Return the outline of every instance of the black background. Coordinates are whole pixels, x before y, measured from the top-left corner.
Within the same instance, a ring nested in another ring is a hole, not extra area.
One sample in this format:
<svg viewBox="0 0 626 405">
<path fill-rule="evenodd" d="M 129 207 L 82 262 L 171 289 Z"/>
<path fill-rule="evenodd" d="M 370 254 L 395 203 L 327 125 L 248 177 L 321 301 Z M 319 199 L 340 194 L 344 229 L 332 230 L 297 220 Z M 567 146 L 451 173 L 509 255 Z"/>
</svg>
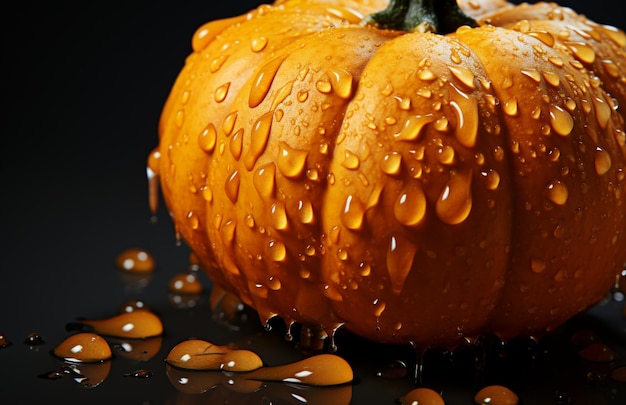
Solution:
<svg viewBox="0 0 626 405">
<path fill-rule="evenodd" d="M 32 367 L 25 375 L 23 363 L 36 361 L 31 349 L 23 348 L 22 340 L 31 332 L 40 333 L 49 344 L 41 350 L 48 350 L 67 334 L 62 325 L 78 316 L 98 317 L 109 314 L 113 306 L 129 297 L 128 291 L 118 287 L 118 276 L 112 266 L 113 259 L 121 250 L 135 246 L 144 247 L 155 254 L 159 268 L 145 294 L 166 296 L 167 279 L 185 268 L 187 256 L 185 248 L 176 246 L 172 225 L 161 207 L 156 225 L 150 222 L 145 175 L 146 156 L 157 143 L 157 125 L 162 106 L 172 84 L 191 49 L 190 42 L 193 33 L 203 22 L 246 12 L 262 2 L 252 1 L 177 1 L 80 2 L 16 2 L 2 12 L 2 119 L 0 123 L 1 238 L 0 247 L 0 332 L 13 342 L 12 346 L 0 350 L 0 398 L 14 392 L 41 404 L 49 394 L 39 381 L 33 381 Z M 561 1 L 596 21 L 623 28 L 626 24 L 616 2 L 611 0 L 581 1 Z M 35 373 L 47 371 L 43 364 Z M 33 385 L 43 392 L 32 392 Z"/>
</svg>

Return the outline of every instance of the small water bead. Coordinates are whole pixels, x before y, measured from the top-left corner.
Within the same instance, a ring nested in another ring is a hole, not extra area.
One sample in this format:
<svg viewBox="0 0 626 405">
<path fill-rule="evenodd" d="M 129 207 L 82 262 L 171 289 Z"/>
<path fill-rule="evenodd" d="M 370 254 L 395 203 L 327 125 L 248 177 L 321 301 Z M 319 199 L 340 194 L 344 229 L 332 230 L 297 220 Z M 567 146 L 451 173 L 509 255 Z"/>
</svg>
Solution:
<svg viewBox="0 0 626 405">
<path fill-rule="evenodd" d="M 80 320 L 78 323 L 92 327 L 95 333 L 102 335 L 124 338 L 144 338 L 156 336 L 160 336 L 163 332 L 163 326 L 159 317 L 155 314 L 148 310 L 138 310 L 130 312 L 123 313 L 110 318 L 89 320 Z"/>
<path fill-rule="evenodd" d="M 62 358 L 66 361 L 75 362 L 100 362 L 108 360 L 113 356 L 109 345 L 106 340 L 97 334 L 93 333 L 84 332 L 78 333 L 67 338 L 53 349 L 53 353 L 58 357 Z"/>
<path fill-rule="evenodd" d="M 24 344 L 30 346 L 37 346 L 44 345 L 45 341 L 41 335 L 37 333 L 33 332 L 28 334 L 24 340 Z"/>
<path fill-rule="evenodd" d="M 518 396 L 508 388 L 500 385 L 491 385 L 481 389 L 481 390 L 477 392 L 474 398 L 475 405 L 516 405 L 520 402 Z"/>
<path fill-rule="evenodd" d="M 173 366 L 186 369 L 199 370 L 220 370 L 236 372 L 241 372 L 254 370 L 263 366 L 263 362 L 256 353 L 248 350 L 237 349 L 226 346 L 220 346 L 203 340 L 195 339 L 190 339 L 177 344 L 168 354 L 166 358 L 166 362 Z"/>
<path fill-rule="evenodd" d="M 135 273 L 146 273 L 153 272 L 156 266 L 154 258 L 149 252 L 144 249 L 138 248 L 130 248 L 123 251 L 116 257 L 115 262 L 117 268 L 123 271 Z"/>
<path fill-rule="evenodd" d="M 5 348 L 11 345 L 12 343 L 4 334 L 0 333 L 0 349 L 3 348 Z"/>
<path fill-rule="evenodd" d="M 440 394 L 432 389 L 424 387 L 420 387 L 411 390 L 406 394 L 400 398 L 400 405 L 444 405 L 445 401 Z"/>
<path fill-rule="evenodd" d="M 268 43 L 268 39 L 266 37 L 260 36 L 262 37 L 257 37 L 252 39 L 250 43 L 250 47 L 253 52 L 259 52 L 266 48 L 266 47 Z"/>
<path fill-rule="evenodd" d="M 147 309 L 147 308 L 144 302 L 140 300 L 131 300 L 126 302 L 121 305 L 118 312 L 123 313 L 134 312 L 132 311 Z"/>
<path fill-rule="evenodd" d="M 171 278 L 169 282 L 169 291 L 173 293 L 182 294 L 201 294 L 203 291 L 203 286 L 195 272 L 186 272 L 175 275 Z"/>
</svg>

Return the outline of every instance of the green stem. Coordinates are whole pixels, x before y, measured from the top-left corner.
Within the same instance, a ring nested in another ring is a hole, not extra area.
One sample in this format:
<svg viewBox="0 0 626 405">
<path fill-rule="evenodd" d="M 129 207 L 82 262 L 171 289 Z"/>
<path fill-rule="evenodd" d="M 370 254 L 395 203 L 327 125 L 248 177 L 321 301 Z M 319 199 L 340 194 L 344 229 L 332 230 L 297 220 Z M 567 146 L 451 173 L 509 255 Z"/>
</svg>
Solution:
<svg viewBox="0 0 626 405">
<path fill-rule="evenodd" d="M 390 0 L 386 9 L 372 14 L 366 17 L 363 21 L 363 25 L 371 25 L 380 28 L 398 30 L 412 32 L 432 32 L 442 34 L 450 33 L 455 31 L 460 27 L 466 25 L 472 27 L 478 26 L 475 20 L 465 14 L 458 5 L 456 0 Z"/>
</svg>

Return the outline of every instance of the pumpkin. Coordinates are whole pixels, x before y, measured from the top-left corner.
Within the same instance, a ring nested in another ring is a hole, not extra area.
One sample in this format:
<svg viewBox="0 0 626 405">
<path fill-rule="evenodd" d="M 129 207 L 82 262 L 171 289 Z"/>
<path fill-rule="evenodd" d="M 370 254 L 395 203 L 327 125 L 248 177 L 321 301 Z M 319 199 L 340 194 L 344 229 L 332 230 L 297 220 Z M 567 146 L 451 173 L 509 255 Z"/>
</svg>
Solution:
<svg viewBox="0 0 626 405">
<path fill-rule="evenodd" d="M 192 37 L 192 50 L 166 99 L 159 125 L 159 144 L 147 158 L 152 182 L 158 183 L 177 232 L 195 254 L 215 286 L 235 295 L 257 311 L 262 322 L 279 316 L 291 331 L 292 325 L 320 328 L 332 338 L 339 328 L 369 340 L 387 344 L 411 344 L 417 347 L 452 346 L 483 336 L 494 335 L 505 341 L 522 336 L 539 337 L 602 299 L 615 283 L 626 263 L 626 140 L 623 108 L 626 104 L 626 35 L 618 28 L 600 24 L 555 3 L 513 4 L 498 0 L 441 1 L 401 0 L 279 0 L 239 16 L 206 23 Z"/>
</svg>

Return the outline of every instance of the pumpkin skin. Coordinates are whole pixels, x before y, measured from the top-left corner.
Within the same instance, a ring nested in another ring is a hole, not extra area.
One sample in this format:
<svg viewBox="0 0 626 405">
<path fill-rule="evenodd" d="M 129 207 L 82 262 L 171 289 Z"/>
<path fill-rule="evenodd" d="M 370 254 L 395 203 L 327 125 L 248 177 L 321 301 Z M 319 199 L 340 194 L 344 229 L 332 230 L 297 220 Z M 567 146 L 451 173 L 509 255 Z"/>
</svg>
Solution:
<svg viewBox="0 0 626 405">
<path fill-rule="evenodd" d="M 460 7 L 480 25 L 444 35 L 390 30 L 360 24 L 363 17 L 385 8 L 386 0 L 282 0 L 230 19 L 213 21 L 199 28 L 192 40 L 193 51 L 176 80 L 161 115 L 158 146 L 149 157 L 149 168 L 159 178 L 162 194 L 178 232 L 194 252 L 212 281 L 258 311 L 262 321 L 279 315 L 285 322 L 323 328 L 331 337 L 339 327 L 373 341 L 420 346 L 455 346 L 464 340 L 492 333 L 504 340 L 519 336 L 539 336 L 599 301 L 617 281 L 626 261 L 626 140 L 623 108 L 626 104 L 626 34 L 615 28 L 601 25 L 554 3 L 512 5 L 501 0 L 459 1 Z"/>
</svg>

